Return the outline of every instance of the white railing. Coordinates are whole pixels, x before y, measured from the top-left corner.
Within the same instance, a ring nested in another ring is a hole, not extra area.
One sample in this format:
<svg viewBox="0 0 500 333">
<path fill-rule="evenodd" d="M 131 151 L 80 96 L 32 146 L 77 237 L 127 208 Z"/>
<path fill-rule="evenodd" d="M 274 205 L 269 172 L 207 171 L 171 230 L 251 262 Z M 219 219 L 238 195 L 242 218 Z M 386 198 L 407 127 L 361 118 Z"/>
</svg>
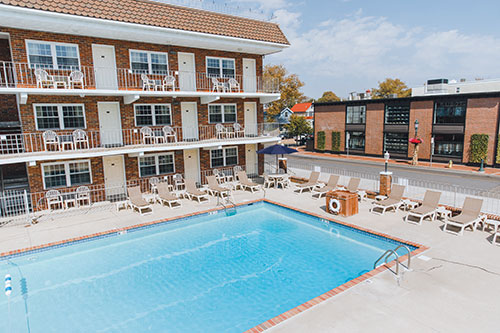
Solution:
<svg viewBox="0 0 500 333">
<path fill-rule="evenodd" d="M 205 177 L 215 175 L 214 169 L 218 170 L 218 175 L 219 173 L 221 179 L 224 178 L 221 182 L 227 181 L 232 182 L 237 181 L 236 176 L 236 168 L 242 171 L 246 172 L 249 179 L 255 179 L 259 178 L 259 168 L 258 164 L 249 166 L 239 166 L 227 167 L 215 168 L 201 171 L 201 184 L 204 185 L 208 183 L 207 178 Z"/>
<path fill-rule="evenodd" d="M 233 124 L 224 124 L 224 131 L 219 131 L 215 125 L 204 125 L 196 127 L 185 126 L 181 127 L 172 127 L 175 136 L 165 136 L 161 127 L 150 127 L 154 133 L 150 136 L 141 133 L 141 128 L 125 129 L 116 131 L 108 130 L 99 131 L 91 130 L 85 131 L 86 139 L 78 140 L 73 135 L 73 130 L 56 130 L 57 140 L 44 141 L 43 132 L 16 134 L 6 134 L 0 135 L 0 155 L 5 155 L 53 151 L 80 151 L 92 149 L 132 146 L 142 146 L 161 145 L 167 147 L 182 144 L 190 144 L 198 142 L 222 142 L 263 137 L 277 136 L 279 125 L 275 123 L 260 123 L 248 125 L 240 132 L 235 132 Z"/>
</svg>

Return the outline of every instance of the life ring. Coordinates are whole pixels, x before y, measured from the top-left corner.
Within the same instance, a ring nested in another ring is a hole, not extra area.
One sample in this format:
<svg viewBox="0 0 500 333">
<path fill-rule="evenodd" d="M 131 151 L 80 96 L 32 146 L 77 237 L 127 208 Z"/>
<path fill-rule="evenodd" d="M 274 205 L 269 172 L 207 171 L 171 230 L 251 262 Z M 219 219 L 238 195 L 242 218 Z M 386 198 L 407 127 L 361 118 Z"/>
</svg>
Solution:
<svg viewBox="0 0 500 333">
<path fill-rule="evenodd" d="M 340 211 L 341 206 L 339 200 L 332 198 L 331 198 L 329 202 L 329 208 L 331 213 L 338 214 Z"/>
</svg>

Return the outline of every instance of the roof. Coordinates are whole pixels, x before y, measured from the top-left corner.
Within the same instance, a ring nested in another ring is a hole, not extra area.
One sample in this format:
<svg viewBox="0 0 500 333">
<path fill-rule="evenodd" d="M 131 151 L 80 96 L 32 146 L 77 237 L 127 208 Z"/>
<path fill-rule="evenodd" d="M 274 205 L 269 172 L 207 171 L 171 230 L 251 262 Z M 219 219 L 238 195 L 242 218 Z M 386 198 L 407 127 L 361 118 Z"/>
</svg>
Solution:
<svg viewBox="0 0 500 333">
<path fill-rule="evenodd" d="M 273 23 L 185 7 L 147 0 L 80 0 L 76 1 L 70 0 L 0 0 L 0 4 L 20 7 L 65 14 L 108 20 L 182 30 L 231 37 L 247 39 L 289 45 L 289 42 L 277 24 Z"/>
<path fill-rule="evenodd" d="M 295 113 L 305 112 L 311 107 L 312 103 L 300 103 L 295 105 L 290 109 Z"/>
</svg>

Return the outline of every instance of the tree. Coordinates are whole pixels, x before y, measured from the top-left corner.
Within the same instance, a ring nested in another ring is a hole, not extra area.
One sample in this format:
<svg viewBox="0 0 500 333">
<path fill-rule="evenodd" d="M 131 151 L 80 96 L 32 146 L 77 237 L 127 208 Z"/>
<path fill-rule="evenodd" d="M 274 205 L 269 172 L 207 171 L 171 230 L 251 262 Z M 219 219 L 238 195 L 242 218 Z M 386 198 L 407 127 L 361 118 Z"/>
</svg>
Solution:
<svg viewBox="0 0 500 333">
<path fill-rule="evenodd" d="M 299 90 L 305 85 L 296 74 L 289 74 L 283 65 L 266 65 L 264 69 L 264 82 L 271 82 L 276 81 L 279 85 L 279 90 L 281 94 L 281 99 L 270 104 L 267 112 L 268 118 L 272 118 L 278 116 L 281 111 L 287 107 L 293 107 L 295 104 L 303 102 L 305 98 L 304 94 Z"/>
<path fill-rule="evenodd" d="M 340 101 L 340 99 L 334 92 L 330 91 L 327 91 L 323 93 L 322 97 L 317 100 L 316 102 L 319 103 L 331 102 Z"/>
<path fill-rule="evenodd" d="M 392 94 L 396 94 L 398 98 L 403 97 L 408 97 L 411 95 L 411 91 L 404 82 L 399 79 L 392 79 L 388 78 L 384 81 L 379 83 L 379 87 L 372 89 L 372 95 L 374 99 L 385 98 L 389 98 Z"/>
<path fill-rule="evenodd" d="M 308 134 L 311 134 L 313 130 L 310 124 L 305 117 L 294 115 L 290 116 L 290 120 L 289 124 L 286 124 L 285 127 L 288 133 L 294 137 L 297 137 Z"/>
</svg>

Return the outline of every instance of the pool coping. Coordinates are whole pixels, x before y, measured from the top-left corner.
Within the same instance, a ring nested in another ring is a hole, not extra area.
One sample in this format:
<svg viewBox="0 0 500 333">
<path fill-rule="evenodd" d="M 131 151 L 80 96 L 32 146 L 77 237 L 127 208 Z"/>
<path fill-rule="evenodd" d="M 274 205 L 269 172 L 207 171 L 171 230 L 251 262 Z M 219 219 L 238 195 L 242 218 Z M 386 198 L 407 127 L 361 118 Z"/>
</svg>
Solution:
<svg viewBox="0 0 500 333">
<path fill-rule="evenodd" d="M 179 220 L 194 216 L 223 211 L 226 208 L 220 207 L 214 208 L 173 217 L 158 220 L 105 231 L 68 239 L 0 253 L 0 261 L 24 255 L 31 253 L 44 251 L 56 248 L 120 234 L 130 231 L 143 229 L 149 227 Z M 345 291 L 380 273 L 390 269 L 396 264 L 396 259 L 366 273 L 304 303 L 264 322 L 244 332 L 251 333 L 262 332 L 306 310 L 331 298 L 336 295 Z M 338 224 L 374 235 L 386 238 L 400 243 L 409 245 L 417 249 L 411 252 L 411 256 L 417 255 L 429 249 L 429 247 L 392 236 L 359 226 L 336 220 L 333 218 L 304 210 L 264 198 L 242 202 L 230 207 L 245 206 L 261 202 L 266 202 L 272 204 Z M 407 260 L 407 255 L 400 257 L 400 261 Z"/>
</svg>

